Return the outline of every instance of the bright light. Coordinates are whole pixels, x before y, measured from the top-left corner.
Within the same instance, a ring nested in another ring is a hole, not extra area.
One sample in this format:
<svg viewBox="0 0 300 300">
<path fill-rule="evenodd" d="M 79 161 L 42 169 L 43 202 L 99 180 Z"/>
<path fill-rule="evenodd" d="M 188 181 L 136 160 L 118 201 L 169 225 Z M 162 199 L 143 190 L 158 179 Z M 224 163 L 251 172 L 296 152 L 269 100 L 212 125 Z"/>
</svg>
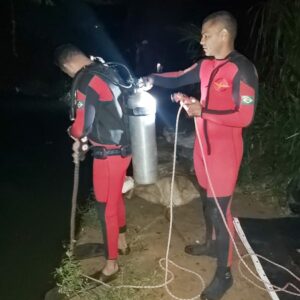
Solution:
<svg viewBox="0 0 300 300">
<path fill-rule="evenodd" d="M 146 109 L 148 115 L 149 114 L 155 114 L 156 112 L 156 99 L 148 92 L 144 91 L 140 91 L 138 92 L 139 96 L 139 99 L 137 103 L 137 107 L 142 107 Z"/>
</svg>

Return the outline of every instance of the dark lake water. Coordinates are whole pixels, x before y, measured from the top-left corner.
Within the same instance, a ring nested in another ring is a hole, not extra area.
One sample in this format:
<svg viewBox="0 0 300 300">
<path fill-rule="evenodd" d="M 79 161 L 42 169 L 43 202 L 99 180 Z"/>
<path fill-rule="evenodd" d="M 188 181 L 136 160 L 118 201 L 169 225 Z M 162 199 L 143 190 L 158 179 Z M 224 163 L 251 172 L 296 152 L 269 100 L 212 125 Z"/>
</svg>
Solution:
<svg viewBox="0 0 300 300">
<path fill-rule="evenodd" d="M 1 242 L 0 251 L 0 256 L 2 260 L 0 264 L 0 300 L 41 300 L 47 290 L 54 286 L 53 275 L 54 270 L 59 264 L 64 252 L 63 244 L 69 240 L 69 225 L 73 178 L 73 164 L 71 158 L 71 141 L 65 131 L 70 124 L 66 110 L 61 103 L 54 100 L 49 100 L 28 97 L 5 96 L 1 95 L 1 123 L 0 164 L 1 168 L 0 183 L 1 190 L 0 213 Z M 90 183 L 88 168 L 90 164 L 86 163 L 81 166 L 80 200 L 87 196 Z"/>
<path fill-rule="evenodd" d="M 63 245 L 69 241 L 69 226 L 73 180 L 73 165 L 71 157 L 71 140 L 65 131 L 70 124 L 67 108 L 60 102 L 54 99 L 48 99 L 11 95 L 0 95 L 1 111 L 0 123 L 2 131 L 1 135 L 0 160 L 1 171 L 0 176 L 1 199 L 0 204 L 0 229 L 1 237 L 0 256 L 2 260 L 0 264 L 0 300 L 38 300 L 43 299 L 46 292 L 55 285 L 53 273 L 58 266 L 65 251 Z M 154 94 L 162 101 L 158 101 L 157 126 L 157 134 L 161 134 L 163 126 L 174 126 L 178 105 L 171 103 L 169 92 Z M 80 166 L 80 178 L 79 201 L 84 202 L 88 195 L 91 185 L 91 159 L 87 158 Z"/>
</svg>

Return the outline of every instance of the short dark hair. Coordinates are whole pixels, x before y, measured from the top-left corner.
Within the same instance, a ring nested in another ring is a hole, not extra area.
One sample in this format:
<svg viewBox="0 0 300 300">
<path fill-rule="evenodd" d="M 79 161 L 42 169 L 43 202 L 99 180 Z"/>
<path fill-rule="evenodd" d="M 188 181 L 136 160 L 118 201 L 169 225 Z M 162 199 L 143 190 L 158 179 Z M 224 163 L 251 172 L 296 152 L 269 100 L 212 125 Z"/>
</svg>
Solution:
<svg viewBox="0 0 300 300">
<path fill-rule="evenodd" d="M 55 49 L 54 54 L 54 62 L 58 67 L 62 67 L 66 62 L 70 61 L 73 56 L 80 55 L 85 55 L 81 50 L 72 44 L 63 44 Z"/>
<path fill-rule="evenodd" d="M 234 40 L 237 34 L 237 22 L 235 18 L 232 14 L 227 11 L 218 11 L 209 15 L 203 20 L 202 24 L 203 24 L 209 21 L 218 22 L 222 23 L 228 31 Z"/>
</svg>

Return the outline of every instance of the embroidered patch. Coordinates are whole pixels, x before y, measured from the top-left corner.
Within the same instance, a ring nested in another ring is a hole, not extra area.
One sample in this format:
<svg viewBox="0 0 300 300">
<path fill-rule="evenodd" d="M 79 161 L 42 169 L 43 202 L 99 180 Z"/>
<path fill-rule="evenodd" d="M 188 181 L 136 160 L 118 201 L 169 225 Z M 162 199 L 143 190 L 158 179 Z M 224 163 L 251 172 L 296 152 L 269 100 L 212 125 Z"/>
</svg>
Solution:
<svg viewBox="0 0 300 300">
<path fill-rule="evenodd" d="M 241 96 L 241 104 L 246 105 L 250 105 L 254 104 L 254 100 L 253 96 Z"/>
<path fill-rule="evenodd" d="M 226 79 L 222 78 L 218 79 L 216 79 L 213 83 L 215 90 L 219 91 L 223 91 L 230 87 L 230 86 Z"/>
<path fill-rule="evenodd" d="M 77 101 L 76 107 L 78 108 L 76 109 L 79 109 L 83 107 L 84 105 L 85 104 L 81 101 Z"/>
</svg>

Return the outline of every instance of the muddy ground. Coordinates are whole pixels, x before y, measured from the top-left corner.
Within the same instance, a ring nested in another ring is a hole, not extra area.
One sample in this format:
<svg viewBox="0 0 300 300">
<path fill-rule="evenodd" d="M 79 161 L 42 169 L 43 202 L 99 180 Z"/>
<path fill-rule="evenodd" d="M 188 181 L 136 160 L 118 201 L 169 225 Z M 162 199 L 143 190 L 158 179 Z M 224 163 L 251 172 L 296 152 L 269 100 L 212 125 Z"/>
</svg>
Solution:
<svg viewBox="0 0 300 300">
<path fill-rule="evenodd" d="M 139 194 L 133 190 L 125 195 L 127 211 L 128 233 L 128 240 L 132 252 L 127 256 L 120 256 L 121 273 L 118 279 L 112 282 L 113 285 L 127 284 L 142 285 L 156 285 L 164 282 L 164 272 L 159 266 L 159 260 L 165 257 L 169 228 L 168 214 L 165 205 L 152 203 L 141 198 L 140 187 L 138 187 Z M 207 286 L 213 276 L 216 265 L 215 259 L 207 257 L 198 257 L 190 256 L 184 253 L 185 244 L 204 241 L 205 230 L 200 198 L 196 198 L 188 203 L 174 208 L 174 223 L 169 258 L 176 264 L 201 274 Z M 277 205 L 277 201 L 271 191 L 265 188 L 256 188 L 248 186 L 238 186 L 233 201 L 233 216 L 240 217 L 269 218 L 283 216 L 285 212 Z M 98 287 L 89 293 L 86 299 L 147 299 L 151 300 L 160 299 L 171 299 L 164 288 L 136 290 L 128 289 L 119 289 L 107 292 L 106 288 Z M 222 299 L 227 300 L 254 300 L 270 299 L 269 295 L 243 279 L 238 270 L 238 259 L 235 253 L 232 271 L 234 278 L 234 285 Z M 198 295 L 201 291 L 201 283 L 195 275 L 176 269 L 171 265 L 171 269 L 175 276 L 175 280 L 169 284 L 169 288 L 178 298 L 191 298 Z M 80 232 L 78 244 L 101 242 L 101 237 L 99 228 L 92 226 L 84 226 Z M 91 274 L 102 268 L 104 261 L 102 257 L 81 260 L 82 268 L 86 274 Z M 186 169 L 186 177 L 194 182 L 188 161 L 180 160 L 176 168 L 181 176 Z M 172 148 L 160 142 L 160 164 L 166 163 L 165 158 L 171 159 Z M 246 253 L 237 236 L 236 241 L 242 254 Z M 144 187 L 146 195 L 151 187 Z M 74 299 L 85 299 L 81 296 Z M 160 196 L 153 193 L 154 198 Z"/>
</svg>

